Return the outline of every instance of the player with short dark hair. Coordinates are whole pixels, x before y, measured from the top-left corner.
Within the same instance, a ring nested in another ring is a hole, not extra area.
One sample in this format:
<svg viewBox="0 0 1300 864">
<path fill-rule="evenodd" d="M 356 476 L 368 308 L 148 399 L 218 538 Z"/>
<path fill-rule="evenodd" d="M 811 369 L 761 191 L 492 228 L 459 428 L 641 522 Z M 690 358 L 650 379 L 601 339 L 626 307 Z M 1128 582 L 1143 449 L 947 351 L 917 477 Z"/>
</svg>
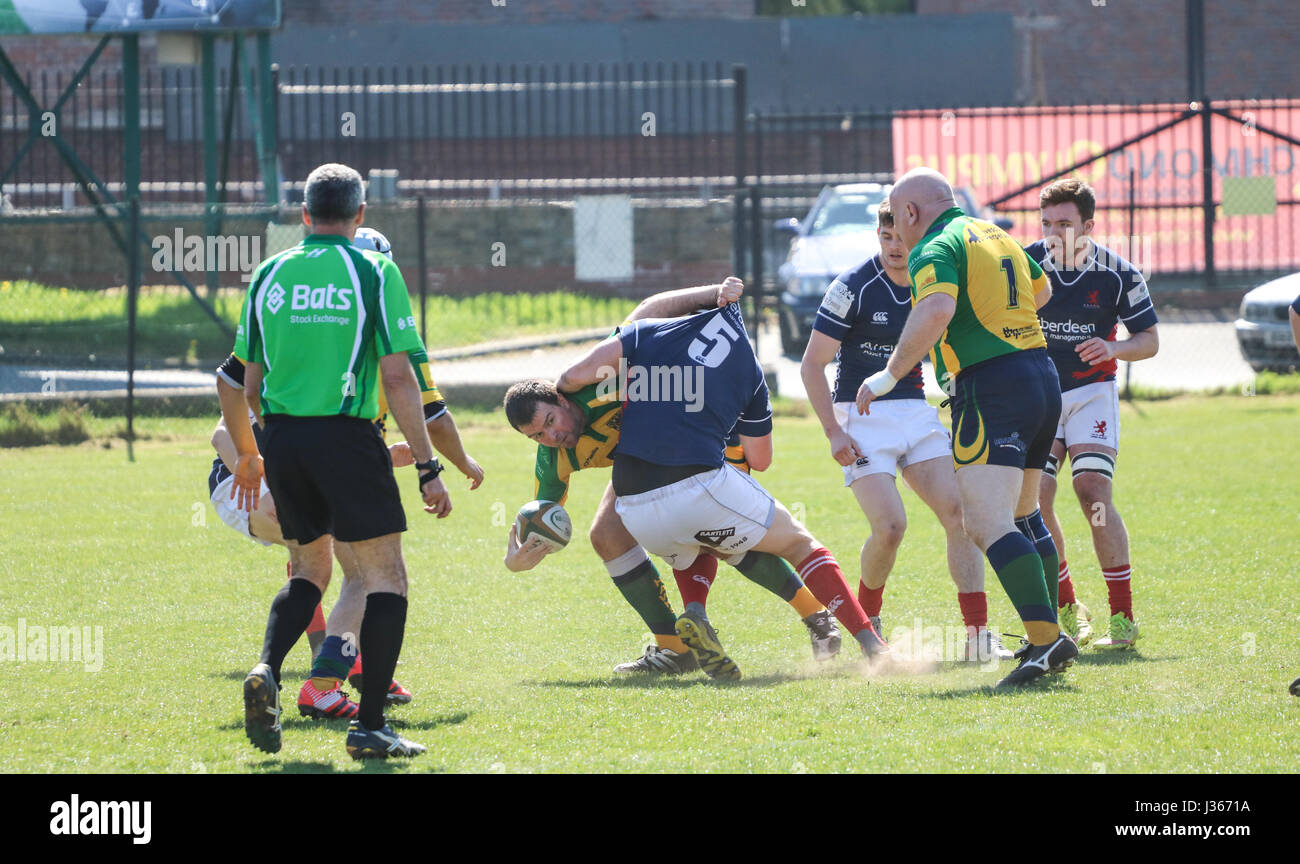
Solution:
<svg viewBox="0 0 1300 864">
<path fill-rule="evenodd" d="M 302 217 L 313 233 L 299 244 L 264 261 L 255 272 L 246 297 L 233 353 L 245 364 L 244 396 L 224 381 L 217 381 L 223 416 L 238 454 L 232 494 L 247 511 L 257 508 L 263 471 L 262 455 L 250 427 L 245 400 L 257 403 L 265 425 L 266 482 L 275 498 L 282 531 L 290 551 L 293 577 L 273 608 L 267 631 L 268 653 L 281 658 L 302 633 L 331 575 L 334 538 L 350 544 L 367 589 L 359 646 L 368 663 L 358 714 L 348 730 L 347 749 L 353 759 L 418 755 L 424 748 L 395 734 L 383 718 L 386 694 L 401 648 L 407 610 L 405 569 L 399 537 L 407 525 L 388 450 L 372 420 L 378 412 L 379 372 L 382 368 L 389 408 L 410 445 L 426 510 L 444 518 L 452 508 L 423 421 L 419 389 L 407 352 L 421 348 L 402 274 L 388 258 L 350 245 L 364 218 L 360 175 L 344 165 L 321 165 L 307 178 Z M 278 681 L 270 664 L 260 662 L 245 679 L 245 729 L 256 745 L 273 753 L 280 747 Z M 335 677 L 345 676 L 351 663 L 338 663 Z"/>
<path fill-rule="evenodd" d="M 624 326 L 563 373 L 556 385 L 562 393 L 579 393 L 590 387 L 609 387 L 612 370 L 619 370 L 617 388 L 624 406 L 618 445 L 614 451 L 612 483 L 618 516 L 638 543 L 678 570 L 695 562 L 705 550 L 743 571 L 756 553 L 769 553 L 796 565 L 798 575 L 835 614 L 870 656 L 889 653 L 845 582 L 834 557 L 749 475 L 728 467 L 725 460 L 725 440 L 734 428 L 749 460 L 757 467 L 767 467 L 772 460 L 771 410 L 765 378 L 746 334 L 740 308 L 734 303 L 678 319 L 643 319 Z M 741 674 L 726 653 L 705 614 L 689 607 L 677 620 L 674 628 L 710 677 L 735 678 Z M 660 383 L 645 390 L 646 375 Z"/>
<path fill-rule="evenodd" d="M 622 405 L 617 393 L 600 394 L 594 384 L 577 394 L 560 394 L 552 383 L 533 378 L 510 387 L 505 399 L 506 415 L 513 428 L 538 443 L 535 497 L 564 502 L 572 472 L 593 467 L 610 467 L 621 424 Z M 624 599 L 635 609 L 655 639 L 636 660 L 615 666 L 617 673 L 681 674 L 697 669 L 695 657 L 675 633 L 676 617 L 655 567 L 644 550 L 628 532 L 615 511 L 613 488 L 607 486 L 591 525 L 589 539 Z M 840 631 L 820 600 L 785 565 L 770 556 L 755 556 L 742 571 L 748 578 L 781 597 L 795 609 L 809 631 L 815 659 L 828 659 L 839 650 Z M 720 285 L 663 293 L 642 301 L 627 322 L 649 317 L 674 317 L 739 298 L 744 285 L 733 276 Z M 673 573 L 685 604 L 703 611 L 717 568 L 716 558 L 702 556 Z M 512 525 L 505 560 L 506 567 L 516 572 L 533 568 L 551 550 L 538 540 L 520 547 Z M 738 442 L 728 450 L 728 462 L 741 471 L 749 470 Z"/>
<path fill-rule="evenodd" d="M 1025 249 L 1042 268 L 1052 284 L 1052 299 L 1037 313 L 1062 390 L 1062 411 L 1040 486 L 1039 505 L 1058 552 L 1058 600 L 1061 628 L 1083 647 L 1090 643 L 1098 650 L 1132 649 L 1140 633 L 1133 612 L 1129 539 L 1125 524 L 1113 503 L 1113 487 L 1120 433 L 1117 360 L 1133 362 L 1154 356 L 1158 349 L 1157 318 L 1146 282 L 1136 266 L 1092 239 L 1096 198 L 1089 184 L 1074 177 L 1049 183 L 1040 193 L 1043 239 Z M 1063 532 L 1054 508 L 1058 468 L 1069 453 L 1073 488 L 1091 530 L 1093 544 L 1107 589 L 1111 614 L 1106 633 L 1094 641 L 1089 611 L 1076 597 L 1067 562 Z M 1116 339 L 1119 321 L 1130 331 L 1128 339 Z"/>
<path fill-rule="evenodd" d="M 908 521 L 895 479 L 900 472 L 905 482 L 936 515 L 945 529 L 948 570 L 957 588 L 959 605 L 968 634 L 962 659 L 985 661 L 1012 657 L 989 626 L 982 551 L 965 534 L 955 473 L 952 466 L 950 437 L 935 408 L 926 402 L 920 364 L 891 392 L 877 401 L 870 415 L 859 415 L 854 404 L 859 386 L 868 377 L 882 370 L 902 331 L 911 308 L 906 248 L 897 234 L 887 199 L 877 211 L 880 252 L 832 281 L 819 308 L 801 364 L 801 374 L 810 403 L 829 440 L 832 458 L 842 467 L 845 485 L 852 491 L 869 524 L 870 534 L 861 550 L 858 599 L 878 633 L 884 634 L 880 618 L 885 587 Z M 834 360 L 837 364 L 833 395 L 826 383 L 825 366 Z"/>
<path fill-rule="evenodd" d="M 966 533 L 983 549 L 1024 624 L 1029 647 L 1018 666 L 998 686 L 1021 686 L 1069 665 L 1078 654 L 1077 646 L 1059 627 L 1056 612 L 1056 580 L 1046 581 L 1044 571 L 1056 572 L 1056 550 L 1036 505 L 1039 482 L 1060 413 L 1060 389 L 1035 310 L 1050 297 L 1050 285 L 1039 267 L 1007 233 L 991 223 L 963 214 L 945 177 L 933 169 L 918 168 L 905 173 L 891 189 L 890 200 L 896 227 L 908 248 L 914 307 L 884 370 L 866 378 L 858 392 L 857 409 L 866 415 L 874 401 L 890 392 L 929 351 L 939 381 L 951 395 L 953 423 L 952 445 Z"/>
</svg>

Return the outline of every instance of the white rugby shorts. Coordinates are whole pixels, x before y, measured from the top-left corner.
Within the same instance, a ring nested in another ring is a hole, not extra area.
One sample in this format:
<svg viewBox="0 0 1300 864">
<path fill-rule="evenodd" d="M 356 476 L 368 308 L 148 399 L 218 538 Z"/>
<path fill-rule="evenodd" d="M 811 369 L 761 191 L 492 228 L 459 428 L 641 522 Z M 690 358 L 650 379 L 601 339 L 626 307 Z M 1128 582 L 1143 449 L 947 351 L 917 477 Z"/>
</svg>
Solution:
<svg viewBox="0 0 1300 864">
<path fill-rule="evenodd" d="M 872 402 L 869 415 L 860 415 L 854 402 L 834 403 L 833 408 L 836 420 L 851 438 L 862 455 L 854 464 L 842 466 L 846 487 L 862 477 L 878 473 L 887 473 L 894 476 L 909 465 L 942 457 L 951 458 L 951 440 L 949 432 L 941 423 L 937 409 L 922 399 L 898 399 Z"/>
<path fill-rule="evenodd" d="M 270 541 L 251 535 L 249 528 L 249 513 L 237 507 L 237 500 L 229 495 L 234 482 L 234 475 L 229 475 L 217 485 L 210 496 L 213 505 L 221 521 L 244 536 L 266 546 L 272 546 Z M 263 497 L 271 494 L 263 477 L 260 493 Z"/>
<path fill-rule="evenodd" d="M 662 558 L 675 569 L 685 569 L 703 549 L 726 559 L 742 555 L 763 539 L 772 523 L 775 512 L 775 500 L 759 483 L 747 474 L 725 465 L 657 489 L 616 499 L 616 510 L 628 530 L 644 548 Z"/>
<path fill-rule="evenodd" d="M 1118 385 L 1116 381 L 1105 381 L 1090 384 L 1064 392 L 1062 396 L 1062 410 L 1055 437 L 1064 440 L 1067 447 L 1082 444 L 1094 444 L 1109 447 L 1118 451 L 1120 428 Z"/>
</svg>

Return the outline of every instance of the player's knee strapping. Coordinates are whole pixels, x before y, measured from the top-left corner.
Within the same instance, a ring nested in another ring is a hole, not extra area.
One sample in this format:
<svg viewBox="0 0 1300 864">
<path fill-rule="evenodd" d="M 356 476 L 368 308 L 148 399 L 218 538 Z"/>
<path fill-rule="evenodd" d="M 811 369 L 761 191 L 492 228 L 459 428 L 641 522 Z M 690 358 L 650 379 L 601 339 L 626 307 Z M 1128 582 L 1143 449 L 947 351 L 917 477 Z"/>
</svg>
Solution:
<svg viewBox="0 0 1300 864">
<path fill-rule="evenodd" d="M 806 587 L 790 565 L 783 559 L 769 553 L 750 551 L 732 565 L 747 578 L 780 597 L 793 607 L 802 619 L 820 611 L 823 607 Z"/>
<path fill-rule="evenodd" d="M 1076 477 L 1086 473 L 1099 473 L 1112 481 L 1115 469 L 1115 459 L 1111 455 L 1095 452 L 1087 452 L 1071 458 L 1071 469 L 1072 477 Z"/>
<path fill-rule="evenodd" d="M 1059 471 L 1060 459 L 1053 454 L 1049 454 L 1045 465 L 1042 472 L 1047 476 L 1056 479 Z"/>
<path fill-rule="evenodd" d="M 1050 601 L 1047 585 L 1043 575 L 1042 562 L 1033 543 L 1018 531 L 1008 533 L 992 544 L 987 551 L 988 560 L 1025 626 L 1030 641 L 1035 644 L 1049 644 L 1056 637 L 1058 630 L 1055 607 Z"/>
<path fill-rule="evenodd" d="M 639 545 L 605 564 L 613 582 L 625 599 L 635 610 L 655 637 L 660 647 L 667 647 L 676 650 L 674 643 L 680 644 L 675 632 L 676 615 L 668 601 L 666 592 L 656 569 L 643 548 Z"/>
<path fill-rule="evenodd" d="M 1017 530 L 1032 542 L 1043 564 L 1045 582 L 1047 587 L 1053 610 L 1059 606 L 1059 580 L 1053 577 L 1059 574 L 1059 556 L 1054 542 L 1046 526 L 1039 509 L 1035 509 L 1031 514 L 1015 519 Z"/>
</svg>

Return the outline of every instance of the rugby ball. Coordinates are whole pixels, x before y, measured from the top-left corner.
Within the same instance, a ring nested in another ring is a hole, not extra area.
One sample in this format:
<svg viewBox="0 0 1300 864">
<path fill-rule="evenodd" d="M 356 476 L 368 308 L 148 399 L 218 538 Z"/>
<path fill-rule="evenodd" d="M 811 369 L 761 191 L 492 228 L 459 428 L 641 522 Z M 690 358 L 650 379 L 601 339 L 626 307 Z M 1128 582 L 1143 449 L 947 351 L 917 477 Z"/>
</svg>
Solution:
<svg viewBox="0 0 1300 864">
<path fill-rule="evenodd" d="M 526 504 L 520 509 L 516 518 L 516 533 L 521 546 L 534 538 L 539 538 L 554 550 L 563 549 L 572 537 L 572 527 L 570 517 L 560 504 L 554 501 L 536 500 Z"/>
</svg>

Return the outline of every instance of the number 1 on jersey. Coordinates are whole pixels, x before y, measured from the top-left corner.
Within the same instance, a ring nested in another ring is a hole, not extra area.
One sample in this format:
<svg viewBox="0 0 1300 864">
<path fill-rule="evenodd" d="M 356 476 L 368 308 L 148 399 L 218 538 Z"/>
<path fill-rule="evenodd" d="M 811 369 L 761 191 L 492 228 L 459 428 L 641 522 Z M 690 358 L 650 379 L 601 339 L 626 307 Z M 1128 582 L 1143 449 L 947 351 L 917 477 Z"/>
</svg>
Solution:
<svg viewBox="0 0 1300 864">
<path fill-rule="evenodd" d="M 1018 309 L 1018 294 L 1014 267 L 1012 259 L 1008 256 L 1001 257 L 1001 266 L 1005 273 L 1008 284 L 1008 294 L 1009 298 L 1007 309 Z"/>
</svg>

